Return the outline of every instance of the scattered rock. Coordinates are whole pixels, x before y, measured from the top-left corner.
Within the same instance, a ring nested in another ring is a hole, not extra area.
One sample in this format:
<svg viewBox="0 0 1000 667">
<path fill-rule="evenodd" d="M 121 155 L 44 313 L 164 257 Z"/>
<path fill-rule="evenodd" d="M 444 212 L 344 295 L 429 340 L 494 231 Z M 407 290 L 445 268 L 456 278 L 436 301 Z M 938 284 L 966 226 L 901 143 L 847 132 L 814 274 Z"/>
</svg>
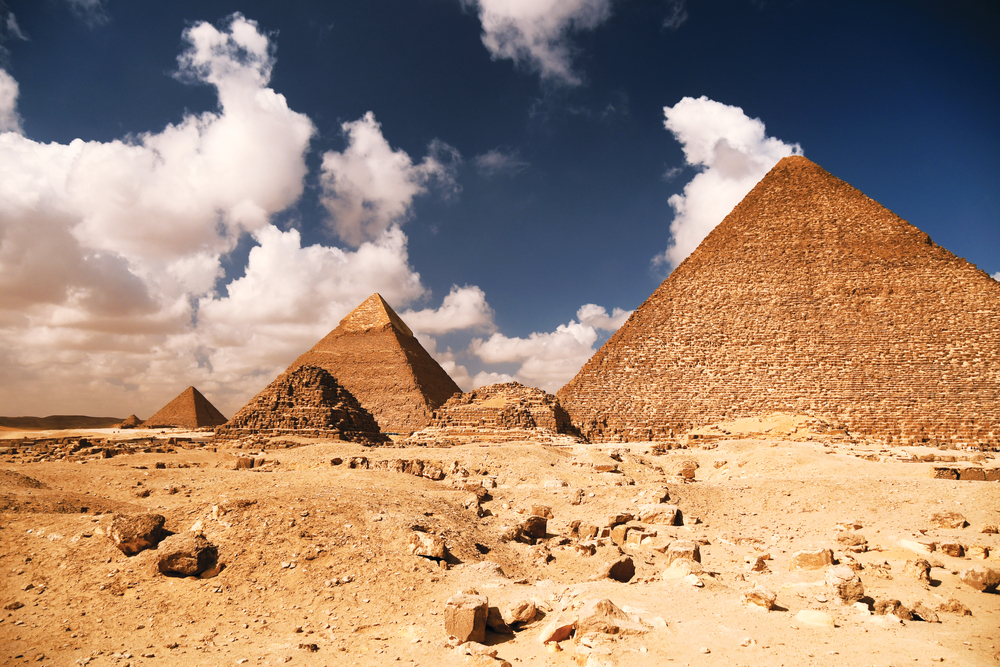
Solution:
<svg viewBox="0 0 1000 667">
<path fill-rule="evenodd" d="M 641 506 L 638 510 L 638 517 L 640 521 L 651 524 L 676 525 L 681 517 L 681 512 L 678 506 L 666 504 L 650 504 Z"/>
<path fill-rule="evenodd" d="M 668 565 L 678 560 L 685 560 L 701 562 L 700 546 L 697 542 L 685 540 L 679 540 L 671 542 L 665 553 Z"/>
<path fill-rule="evenodd" d="M 531 510 L 531 515 L 536 516 L 542 517 L 546 519 L 553 519 L 552 509 L 550 506 L 544 505 L 532 505 Z"/>
<path fill-rule="evenodd" d="M 623 556 L 617 560 L 605 564 L 597 574 L 590 578 L 593 580 L 606 579 L 611 579 L 619 582 L 626 583 L 634 577 L 635 573 L 635 566 L 631 557 L 627 556 Z"/>
<path fill-rule="evenodd" d="M 793 553 L 790 565 L 790 571 L 823 569 L 833 563 L 833 554 L 831 549 L 813 549 L 811 550 L 804 550 Z"/>
<path fill-rule="evenodd" d="M 547 533 L 547 518 L 540 516 L 530 516 L 521 523 L 520 528 L 522 533 L 533 539 L 541 539 L 545 537 Z"/>
<path fill-rule="evenodd" d="M 937 612 L 953 613 L 965 616 L 971 616 L 972 614 L 970 610 L 962 603 L 956 599 L 952 598 L 938 605 Z"/>
<path fill-rule="evenodd" d="M 488 607 L 486 623 L 486 627 L 495 633 L 509 635 L 514 633 L 513 629 L 506 623 L 500 610 L 498 607 Z"/>
<path fill-rule="evenodd" d="M 445 542 L 440 536 L 418 531 L 414 531 L 410 536 L 408 546 L 408 550 L 411 555 L 419 556 L 432 559 L 441 560 L 445 559 L 446 555 L 446 551 Z"/>
<path fill-rule="evenodd" d="M 114 543 L 125 555 L 130 556 L 157 545 L 163 537 L 164 517 L 158 514 L 116 514 L 113 518 L 109 533 L 109 537 Z"/>
<path fill-rule="evenodd" d="M 963 557 L 965 554 L 965 550 L 962 544 L 955 542 L 945 542 L 938 545 L 938 550 L 948 556 L 959 558 Z"/>
<path fill-rule="evenodd" d="M 473 593 L 463 593 L 451 597 L 447 600 L 444 611 L 444 626 L 446 634 L 457 638 L 460 644 L 471 640 L 482 644 L 485 640 L 486 623 L 489 609 L 487 597 Z"/>
<path fill-rule="evenodd" d="M 521 624 L 528 624 L 535 620 L 537 613 L 537 609 L 533 600 L 521 600 L 510 605 L 503 615 L 503 619 L 508 625 Z"/>
<path fill-rule="evenodd" d="M 929 554 L 935 551 L 937 543 L 931 539 L 925 538 L 920 538 L 918 539 L 903 539 L 899 540 L 899 545 L 904 548 L 919 554 Z"/>
<path fill-rule="evenodd" d="M 959 576 L 962 582 L 976 590 L 982 592 L 990 592 L 996 590 L 998 585 L 1000 585 L 1000 570 L 995 569 L 983 566 L 977 566 L 960 571 Z"/>
<path fill-rule="evenodd" d="M 579 611 L 576 627 L 577 634 L 584 635 L 591 633 L 597 633 L 621 635 L 628 635 L 643 634 L 649 631 L 648 627 L 616 606 L 613 602 L 607 599 L 600 599 L 586 602 Z"/>
<path fill-rule="evenodd" d="M 218 556 L 217 547 L 212 544 L 201 533 L 185 532 L 167 538 L 161 542 L 158 548 L 157 566 L 160 572 L 166 574 L 178 574 L 186 576 L 197 576 L 217 566 Z"/>
<path fill-rule="evenodd" d="M 912 607 L 911 611 L 914 616 L 925 622 L 932 623 L 941 623 L 937 613 L 932 610 L 921 602 L 917 602 Z"/>
<path fill-rule="evenodd" d="M 743 593 L 743 600 L 745 603 L 755 605 L 769 611 L 774 608 L 777 596 L 774 592 L 759 584 L 755 584 L 750 590 Z"/>
<path fill-rule="evenodd" d="M 855 532 L 845 532 L 837 535 L 837 542 L 842 545 L 848 550 L 857 553 L 864 553 L 867 549 L 867 541 L 864 536 Z"/>
<path fill-rule="evenodd" d="M 864 595 L 864 589 L 861 581 L 857 574 L 849 567 L 845 565 L 838 565 L 827 569 L 825 578 L 827 586 L 830 588 L 836 599 L 845 604 L 851 604 L 860 600 Z"/>
<path fill-rule="evenodd" d="M 794 618 L 801 623 L 815 627 L 828 628 L 835 628 L 834 618 L 828 613 L 816 610 L 805 609 L 798 612 Z"/>
<path fill-rule="evenodd" d="M 904 576 L 910 577 L 923 582 L 929 582 L 929 578 L 931 566 L 927 560 L 921 559 L 915 559 L 917 560 L 907 561 L 904 566 L 902 572 Z"/>
<path fill-rule="evenodd" d="M 957 512 L 949 511 L 944 511 L 932 514 L 930 520 L 933 526 L 937 528 L 952 529 L 957 529 L 964 528 L 967 523 L 965 517 Z"/>
<path fill-rule="evenodd" d="M 891 614 L 902 620 L 913 620 L 912 612 L 898 600 L 894 599 L 876 600 L 873 607 L 876 614 L 882 616 Z"/>
</svg>

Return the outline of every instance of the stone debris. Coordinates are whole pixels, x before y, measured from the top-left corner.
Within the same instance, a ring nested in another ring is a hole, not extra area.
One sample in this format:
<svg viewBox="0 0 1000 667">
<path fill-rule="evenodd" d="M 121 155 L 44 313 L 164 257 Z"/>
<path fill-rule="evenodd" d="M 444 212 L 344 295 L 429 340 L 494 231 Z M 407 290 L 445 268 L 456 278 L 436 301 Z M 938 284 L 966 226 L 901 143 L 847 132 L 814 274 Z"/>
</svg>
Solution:
<svg viewBox="0 0 1000 667">
<path fill-rule="evenodd" d="M 537 612 L 537 608 L 533 600 L 526 599 L 513 603 L 507 607 L 503 614 L 503 619 L 509 626 L 528 624 L 533 622 L 536 618 Z"/>
<path fill-rule="evenodd" d="M 916 539 L 900 539 L 898 542 L 900 546 L 915 553 L 922 554 L 929 554 L 934 552 L 937 546 L 937 542 L 928 538 L 918 538 Z"/>
<path fill-rule="evenodd" d="M 966 518 L 961 514 L 951 511 L 944 511 L 932 514 L 930 518 L 931 523 L 935 528 L 950 529 L 959 529 L 964 528 L 967 524 Z"/>
<path fill-rule="evenodd" d="M 911 610 L 904 606 L 899 600 L 893 599 L 886 599 L 882 600 L 876 600 L 873 606 L 874 612 L 878 615 L 883 616 L 891 614 L 902 620 L 913 620 L 913 616 Z"/>
<path fill-rule="evenodd" d="M 759 584 L 755 584 L 751 589 L 743 593 L 743 601 L 748 604 L 755 605 L 765 610 L 769 610 L 773 609 L 776 603 L 777 596 L 774 592 Z"/>
<path fill-rule="evenodd" d="M 388 437 L 380 433 L 378 425 L 370 413 L 360 406 L 356 398 L 327 371 L 317 366 L 300 366 L 294 370 L 281 375 L 253 398 L 224 425 L 216 428 L 215 439 L 222 441 L 249 436 L 298 436 L 349 441 L 369 445 L 389 442 Z"/>
<path fill-rule="evenodd" d="M 445 559 L 447 553 L 444 539 L 439 536 L 419 531 L 415 531 L 411 533 L 408 544 L 408 552 L 413 555 L 441 561 Z"/>
<path fill-rule="evenodd" d="M 528 440 L 550 444 L 571 445 L 581 441 L 567 414 L 555 397 L 539 389 L 526 387 L 515 381 L 482 387 L 450 398 L 434 412 L 430 422 L 426 427 L 412 434 L 406 442 L 407 445 L 451 445 L 479 442 L 497 443 Z"/>
<path fill-rule="evenodd" d="M 954 598 L 950 598 L 950 599 L 938 605 L 937 610 L 938 612 L 947 613 L 952 613 L 964 616 L 972 616 L 971 610 L 961 602 Z"/>
<path fill-rule="evenodd" d="M 903 576 L 909 577 L 925 583 L 929 583 L 931 566 L 928 560 L 920 559 L 906 561 L 902 570 Z"/>
<path fill-rule="evenodd" d="M 480 643 L 484 643 L 489 608 L 488 599 L 473 589 L 453 596 L 447 600 L 444 610 L 444 628 L 447 635 L 456 638 L 459 643 L 471 641 Z"/>
<path fill-rule="evenodd" d="M 959 572 L 959 578 L 963 583 L 980 592 L 990 592 L 995 591 L 1000 583 L 1000 570 L 983 566 L 976 566 L 974 567 L 965 569 Z"/>
<path fill-rule="evenodd" d="M 943 542 L 937 545 L 937 551 L 951 557 L 960 558 L 965 555 L 965 548 L 961 543 L 955 542 Z"/>
<path fill-rule="evenodd" d="M 837 600 L 845 604 L 851 604 L 860 600 L 864 597 L 864 589 L 861 581 L 856 572 L 846 565 L 839 565 L 827 568 L 825 578 L 826 584 Z"/>
<path fill-rule="evenodd" d="M 802 624 L 823 628 L 835 628 L 835 623 L 833 617 L 828 613 L 817 610 L 805 609 L 798 612 L 794 618 Z"/>
<path fill-rule="evenodd" d="M 623 583 L 629 582 L 635 576 L 635 566 L 631 556 L 622 556 L 622 557 L 608 563 L 601 567 L 600 570 L 591 577 L 592 580 L 609 579 Z"/>
<path fill-rule="evenodd" d="M 855 532 L 846 532 L 838 535 L 837 540 L 838 544 L 842 545 L 846 550 L 855 553 L 863 553 L 867 551 L 867 541 L 865 537 Z"/>
<path fill-rule="evenodd" d="M 937 613 L 921 602 L 917 602 L 910 608 L 913 615 L 920 620 L 930 623 L 940 623 L 940 619 Z"/>
<path fill-rule="evenodd" d="M 214 569 L 218 563 L 218 548 L 208 541 L 203 534 L 189 531 L 165 538 L 159 545 L 157 551 L 157 567 L 161 573 L 188 576 L 199 576 Z"/>
<path fill-rule="evenodd" d="M 701 563 L 700 545 L 696 542 L 687 540 L 678 540 L 670 543 L 665 553 L 668 565 L 678 560 L 684 560 Z"/>
<path fill-rule="evenodd" d="M 929 236 L 801 155 L 781 159 L 557 395 L 584 436 L 593 442 L 628 441 L 676 441 L 696 426 L 779 411 L 830 415 L 844 427 L 834 436 L 894 444 L 1000 446 L 1000 366 L 995 332 L 1000 330 L 1000 292 L 991 276 L 932 242 Z M 961 293 L 961 299 L 941 296 Z"/>
<path fill-rule="evenodd" d="M 577 634 L 583 636 L 593 633 L 598 633 L 616 635 L 635 635 L 648 633 L 651 628 L 636 617 L 625 612 L 608 599 L 600 599 L 586 601 L 580 608 L 575 625 Z"/>
<path fill-rule="evenodd" d="M 165 519 L 163 515 L 147 513 L 131 515 L 127 514 L 117 514 L 113 517 L 108 536 L 119 550 L 127 556 L 132 556 L 146 549 L 156 547 L 162 538 Z"/>
<path fill-rule="evenodd" d="M 831 549 L 819 549 L 803 550 L 794 552 L 791 560 L 789 569 L 792 571 L 807 570 L 816 570 L 825 568 L 833 563 L 833 553 Z"/>
</svg>

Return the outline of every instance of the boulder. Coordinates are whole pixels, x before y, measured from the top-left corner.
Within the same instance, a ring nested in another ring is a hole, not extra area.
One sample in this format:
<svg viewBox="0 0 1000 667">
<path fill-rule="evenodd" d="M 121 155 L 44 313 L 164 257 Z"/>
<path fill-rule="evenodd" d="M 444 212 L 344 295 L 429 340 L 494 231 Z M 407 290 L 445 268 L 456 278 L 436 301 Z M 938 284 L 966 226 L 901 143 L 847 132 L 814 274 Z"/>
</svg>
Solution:
<svg viewBox="0 0 1000 667">
<path fill-rule="evenodd" d="M 525 599 L 514 603 L 507 607 L 503 615 L 503 620 L 509 625 L 530 623 L 534 621 L 537 615 L 537 607 L 533 601 Z"/>
<path fill-rule="evenodd" d="M 875 613 L 883 616 L 891 614 L 902 620 L 913 620 L 912 612 L 902 604 L 899 600 L 894 599 L 876 600 L 873 606 Z"/>
<path fill-rule="evenodd" d="M 608 599 L 588 600 L 579 611 L 576 623 L 576 631 L 579 636 L 595 633 L 622 635 L 645 634 L 650 629 L 618 607 Z"/>
<path fill-rule="evenodd" d="M 552 509 L 550 506 L 542 505 L 532 505 L 531 510 L 531 515 L 536 516 L 542 517 L 546 519 L 553 519 Z"/>
<path fill-rule="evenodd" d="M 440 536 L 429 534 L 424 532 L 414 531 L 410 536 L 408 544 L 408 550 L 411 555 L 419 556 L 432 559 L 443 560 L 446 556 L 446 549 L 444 540 Z"/>
<path fill-rule="evenodd" d="M 623 583 L 630 581 L 635 574 L 635 566 L 631 557 L 624 556 L 616 560 L 605 564 L 590 580 L 611 579 Z"/>
<path fill-rule="evenodd" d="M 774 608 L 777 597 L 775 593 L 759 584 L 755 584 L 750 590 L 743 593 L 743 600 L 745 603 L 755 605 L 769 611 Z"/>
<path fill-rule="evenodd" d="M 931 539 L 927 538 L 918 538 L 916 539 L 903 539 L 899 540 L 899 545 L 904 548 L 919 554 L 929 554 L 935 551 L 937 543 Z"/>
<path fill-rule="evenodd" d="M 469 641 L 481 643 L 485 641 L 486 624 L 489 610 L 488 600 L 486 596 L 470 593 L 462 593 L 451 597 L 447 600 L 444 611 L 444 627 L 447 635 L 456 637 L 460 644 Z"/>
<path fill-rule="evenodd" d="M 685 540 L 678 540 L 671 542 L 665 553 L 668 565 L 677 560 L 688 560 L 697 562 L 701 562 L 700 546 L 697 542 Z"/>
<path fill-rule="evenodd" d="M 143 550 L 154 547 L 159 543 L 163 536 L 163 530 L 165 519 L 161 514 L 138 514 L 134 515 L 122 514 L 116 514 L 113 518 L 109 532 L 109 536 L 117 548 L 129 557 Z"/>
<path fill-rule="evenodd" d="M 963 557 L 965 554 L 965 550 L 962 544 L 955 542 L 944 542 L 938 545 L 938 550 L 948 556 L 959 558 Z"/>
<path fill-rule="evenodd" d="M 846 550 L 858 553 L 864 553 L 867 549 L 867 539 L 862 535 L 853 531 L 841 533 L 837 537 L 837 542 L 845 547 Z"/>
<path fill-rule="evenodd" d="M 486 627 L 493 632 L 499 634 L 504 634 L 509 635 L 514 633 L 513 629 L 506 623 L 500 610 L 498 607 L 489 607 L 486 622 Z"/>
<path fill-rule="evenodd" d="M 545 537 L 547 533 L 547 518 L 540 516 L 530 516 L 521 523 L 520 528 L 523 533 L 533 539 L 541 539 Z"/>
<path fill-rule="evenodd" d="M 983 566 L 977 566 L 960 571 L 959 577 L 962 582 L 980 592 L 988 592 L 996 590 L 1000 582 L 1000 570 L 995 569 Z"/>
<path fill-rule="evenodd" d="M 965 517 L 957 512 L 949 511 L 942 511 L 931 515 L 930 520 L 933 526 L 937 528 L 950 529 L 959 529 L 965 527 L 966 523 Z"/>
<path fill-rule="evenodd" d="M 828 568 L 826 572 L 826 584 L 837 599 L 845 604 L 851 604 L 860 600 L 864 595 L 864 589 L 861 581 L 857 574 L 849 567 L 845 565 L 839 565 Z"/>
<path fill-rule="evenodd" d="M 668 525 L 672 526 L 678 524 L 678 519 L 681 515 L 679 507 L 675 505 L 663 504 L 649 504 L 641 506 L 638 510 L 638 516 L 639 520 L 645 523 Z"/>
<path fill-rule="evenodd" d="M 790 565 L 790 571 L 823 569 L 833 563 L 833 554 L 831 549 L 813 549 L 811 550 L 804 550 L 793 553 Z"/>
<path fill-rule="evenodd" d="M 218 557 L 217 547 L 209 542 L 202 533 L 192 532 L 185 532 L 167 538 L 161 542 L 158 548 L 157 564 L 159 571 L 165 574 L 177 574 L 185 576 L 197 576 L 209 571 L 217 565 Z"/>
<path fill-rule="evenodd" d="M 923 582 L 929 582 L 930 569 L 931 569 L 930 563 L 924 559 L 915 559 L 917 560 L 907 561 L 904 566 L 902 572 L 903 575 Z"/>
<path fill-rule="evenodd" d="M 912 606 L 912 614 L 920 620 L 930 623 L 941 623 L 937 613 L 932 610 L 921 602 L 918 602 Z"/>
<path fill-rule="evenodd" d="M 971 611 L 962 603 L 956 599 L 952 598 L 938 605 L 937 610 L 939 612 L 953 613 L 965 616 L 972 616 Z"/>
</svg>

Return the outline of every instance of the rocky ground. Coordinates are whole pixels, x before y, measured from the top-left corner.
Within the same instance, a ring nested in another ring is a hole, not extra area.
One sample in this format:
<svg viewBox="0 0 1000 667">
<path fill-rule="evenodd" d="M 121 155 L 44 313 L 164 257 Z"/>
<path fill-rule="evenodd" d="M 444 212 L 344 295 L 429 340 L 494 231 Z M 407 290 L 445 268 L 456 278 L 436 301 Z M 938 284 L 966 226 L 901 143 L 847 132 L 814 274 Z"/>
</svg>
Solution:
<svg viewBox="0 0 1000 667">
<path fill-rule="evenodd" d="M 3 664 L 176 665 L 439 665 L 443 664 L 620 665 L 995 665 L 1000 651 L 1000 594 L 978 591 L 960 578 L 972 567 L 1000 569 L 1000 536 L 988 530 L 1000 522 L 1000 483 L 933 478 L 934 459 L 995 468 L 992 454 L 931 450 L 884 450 L 871 446 L 791 438 L 780 440 L 714 440 L 691 448 L 659 451 L 651 445 L 550 447 L 530 443 L 444 448 L 366 448 L 340 442 L 256 452 L 202 448 L 35 462 L 12 456 L 0 461 L 0 657 Z M 158 566 L 165 544 L 126 557 L 111 538 L 115 514 L 162 514 L 167 533 L 201 532 L 217 549 L 222 571 L 206 578 L 163 575 Z M 478 642 L 458 645 L 448 632 L 482 631 L 482 620 L 466 613 L 483 596 L 494 610 L 493 629 L 512 622 L 513 635 L 487 631 Z"/>
</svg>

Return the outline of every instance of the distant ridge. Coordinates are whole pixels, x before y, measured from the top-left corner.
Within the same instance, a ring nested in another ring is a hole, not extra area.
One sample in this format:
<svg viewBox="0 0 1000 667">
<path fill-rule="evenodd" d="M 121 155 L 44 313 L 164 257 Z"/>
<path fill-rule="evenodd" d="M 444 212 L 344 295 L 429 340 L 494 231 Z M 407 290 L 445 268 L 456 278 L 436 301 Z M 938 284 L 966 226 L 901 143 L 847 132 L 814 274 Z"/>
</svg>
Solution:
<svg viewBox="0 0 1000 667">
<path fill-rule="evenodd" d="M 225 423 L 227 419 L 194 386 L 190 386 L 151 417 L 141 424 L 143 428 L 173 427 L 188 428 L 215 427 Z"/>
<path fill-rule="evenodd" d="M 0 417 L 0 427 L 27 430 L 55 430 L 97 428 L 110 428 L 121 422 L 122 418 L 110 417 L 95 417 L 79 415 L 53 415 L 45 417 L 34 417 L 30 416 L 18 417 Z"/>
<path fill-rule="evenodd" d="M 784 157 L 557 394 L 576 426 L 592 441 L 637 441 L 675 438 L 696 426 L 774 412 L 834 417 L 853 434 L 889 444 L 1000 445 L 1000 284 L 984 272 L 932 242 L 928 235 L 803 156 Z"/>
<path fill-rule="evenodd" d="M 286 373 L 305 365 L 315 365 L 330 372 L 375 419 L 382 432 L 408 434 L 428 425 L 434 410 L 460 390 L 453 380 L 418 342 L 408 327 L 379 294 L 375 293 L 344 317 L 336 328 L 291 364 Z"/>
</svg>

